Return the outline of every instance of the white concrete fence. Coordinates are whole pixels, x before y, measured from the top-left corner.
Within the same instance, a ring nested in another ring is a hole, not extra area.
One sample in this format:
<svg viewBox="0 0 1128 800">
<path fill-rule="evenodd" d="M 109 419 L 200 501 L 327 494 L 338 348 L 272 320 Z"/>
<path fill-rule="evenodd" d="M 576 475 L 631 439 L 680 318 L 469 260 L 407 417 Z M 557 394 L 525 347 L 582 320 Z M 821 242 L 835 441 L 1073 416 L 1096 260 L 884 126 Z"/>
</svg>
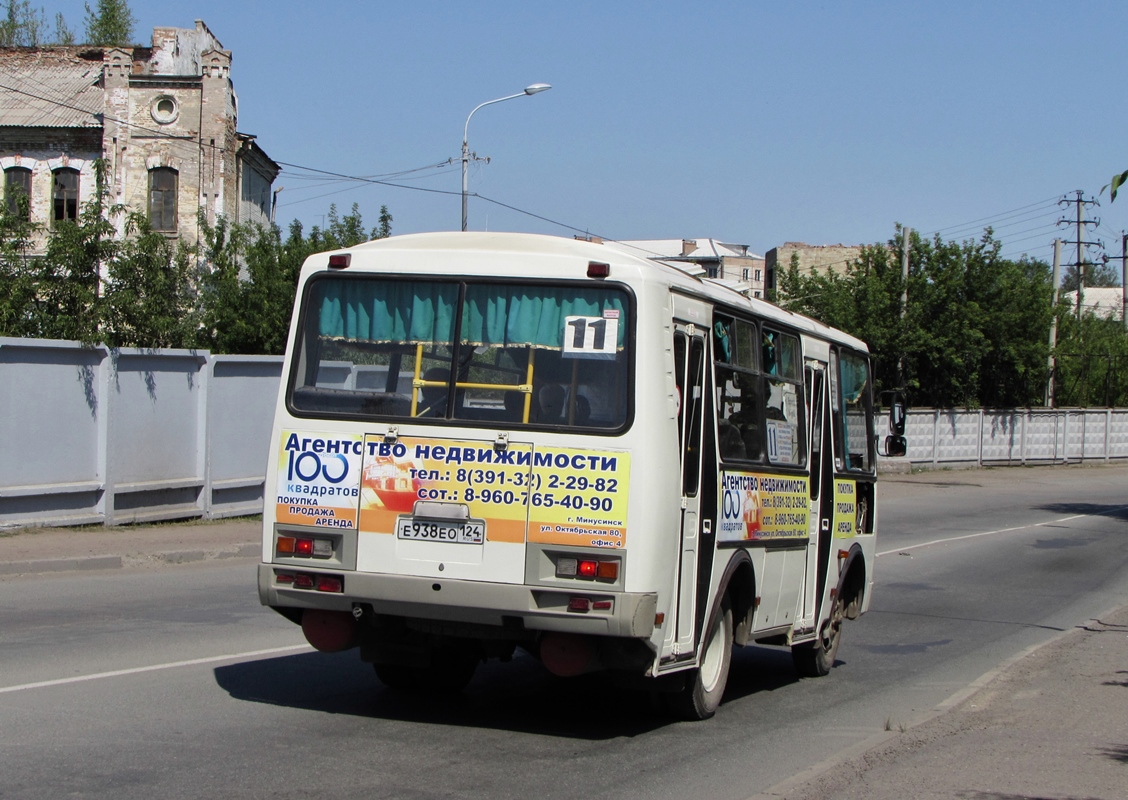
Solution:
<svg viewBox="0 0 1128 800">
<path fill-rule="evenodd" d="M 0 337 L 0 527 L 27 525 L 113 524 L 198 517 L 213 518 L 261 513 L 269 437 L 282 367 L 280 356 L 215 356 L 206 351 L 121 349 L 85 345 L 75 342 Z"/>
<path fill-rule="evenodd" d="M 205 351 L 117 349 L 65 341 L 0 338 L 0 526 L 106 524 L 257 514 L 262 511 L 269 439 L 283 359 L 266 356 L 215 356 Z M 920 466 L 1064 463 L 1128 458 L 1128 409 L 1037 409 L 967 411 L 914 409 L 907 416 L 908 455 L 904 461 Z M 362 375 L 340 375 L 342 383 L 360 382 Z M 877 430 L 883 439 L 887 425 L 882 417 Z"/>
<path fill-rule="evenodd" d="M 1128 458 L 1128 409 L 1053 409 L 1034 408 L 995 410 L 912 409 L 907 413 L 906 432 L 908 447 L 907 459 L 890 459 L 896 461 L 908 460 L 914 466 L 972 465 L 987 466 L 1076 463 Z M 877 430 L 883 441 L 887 430 L 886 418 L 881 417 Z"/>
</svg>

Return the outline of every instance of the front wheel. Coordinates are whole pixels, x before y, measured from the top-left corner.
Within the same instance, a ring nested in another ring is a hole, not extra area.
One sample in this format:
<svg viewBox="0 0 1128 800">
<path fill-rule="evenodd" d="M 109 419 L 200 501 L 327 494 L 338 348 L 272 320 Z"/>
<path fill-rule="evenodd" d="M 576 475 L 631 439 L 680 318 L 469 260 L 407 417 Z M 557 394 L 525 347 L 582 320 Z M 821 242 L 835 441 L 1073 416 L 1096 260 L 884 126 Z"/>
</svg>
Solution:
<svg viewBox="0 0 1128 800">
<path fill-rule="evenodd" d="M 688 720 L 705 720 L 714 715 L 722 700 L 730 669 L 733 640 L 733 622 L 731 609 L 726 595 L 705 639 L 705 647 L 700 667 L 688 673 L 686 687 L 680 692 L 669 696 L 670 708 L 679 716 Z"/>
<path fill-rule="evenodd" d="M 829 619 L 825 622 L 819 637 L 814 641 L 792 646 L 793 664 L 801 677 L 823 677 L 829 673 L 834 663 L 841 640 L 841 632 L 844 615 L 844 608 L 841 600 L 836 599 Z"/>
</svg>

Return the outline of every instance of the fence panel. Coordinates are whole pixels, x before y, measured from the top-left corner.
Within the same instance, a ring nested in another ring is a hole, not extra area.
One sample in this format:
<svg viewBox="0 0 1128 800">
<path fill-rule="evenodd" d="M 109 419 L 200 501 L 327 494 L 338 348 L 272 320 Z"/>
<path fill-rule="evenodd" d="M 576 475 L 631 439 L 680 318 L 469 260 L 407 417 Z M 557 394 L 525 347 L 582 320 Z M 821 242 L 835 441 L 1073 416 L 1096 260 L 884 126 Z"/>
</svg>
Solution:
<svg viewBox="0 0 1128 800">
<path fill-rule="evenodd" d="M 210 493 L 207 499 L 208 516 L 215 518 L 262 512 L 269 439 L 273 421 L 282 367 L 281 358 L 266 356 L 212 356 L 210 360 L 208 436 L 207 456 Z"/>
<path fill-rule="evenodd" d="M 974 411 L 911 409 L 906 420 L 907 457 L 895 461 L 909 462 L 914 465 L 973 464 L 981 465 L 1002 464 L 1059 463 L 1128 458 L 1128 409 L 1007 409 Z M 882 414 L 877 428 L 884 435 L 887 416 Z"/>
<path fill-rule="evenodd" d="M 270 433 L 281 379 L 282 358 L 261 356 L 213 356 L 205 351 L 112 349 L 73 342 L 0 338 L 0 465 L 0 526 L 128 522 L 189 517 L 219 517 L 262 512 Z M 1128 457 L 1128 409 L 1003 409 L 982 411 L 913 409 L 906 419 L 907 461 L 917 465 L 1055 463 Z M 386 384 L 386 367 L 323 364 L 318 384 L 363 389 Z M 399 390 L 410 392 L 410 381 L 404 380 Z"/>
<path fill-rule="evenodd" d="M 106 414 L 104 395 L 109 373 L 109 349 L 102 347 L 86 347 L 74 342 L 23 339 L 0 337 L 0 455 L 0 524 L 93 523 L 101 521 L 105 474 Z"/>
<path fill-rule="evenodd" d="M 0 338 L 0 455 L 0 521 L 0 527 L 35 525 L 111 524 L 192 517 L 218 517 L 261 512 L 269 437 L 281 374 L 281 357 L 210 355 L 207 351 L 112 349 L 63 341 Z"/>
<path fill-rule="evenodd" d="M 109 387 L 110 439 L 107 476 L 106 524 L 204 516 L 204 447 L 207 353 L 179 350 L 150 351 L 123 349 L 115 353 L 113 378 Z"/>
</svg>

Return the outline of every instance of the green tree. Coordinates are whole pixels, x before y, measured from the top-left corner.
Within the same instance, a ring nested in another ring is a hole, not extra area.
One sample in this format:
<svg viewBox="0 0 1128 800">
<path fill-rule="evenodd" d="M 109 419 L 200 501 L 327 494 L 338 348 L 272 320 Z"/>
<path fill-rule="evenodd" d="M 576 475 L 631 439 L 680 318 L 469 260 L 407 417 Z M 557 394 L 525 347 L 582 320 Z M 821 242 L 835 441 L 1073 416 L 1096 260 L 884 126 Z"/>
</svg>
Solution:
<svg viewBox="0 0 1128 800">
<path fill-rule="evenodd" d="M 857 336 L 869 344 L 875 365 L 875 381 L 878 391 L 898 387 L 899 364 L 902 385 L 912 404 L 938 407 L 961 406 L 1016 406 L 1042 400 L 1050 313 L 1049 271 L 1044 263 L 1025 259 L 1015 261 L 999 258 L 1000 246 L 989 229 L 979 241 L 945 242 L 938 237 L 930 240 L 914 235 L 910 242 L 909 304 L 902 317 L 901 231 L 887 243 L 863 247 L 860 257 L 841 272 L 802 273 L 795 260 L 780 278 L 780 305 L 814 317 Z"/>
<path fill-rule="evenodd" d="M 4 19 L 0 23 L 0 46 L 10 47 L 14 46 L 35 47 L 47 43 L 47 28 L 44 10 L 31 7 L 30 0 L 6 0 Z"/>
<path fill-rule="evenodd" d="M 194 256 L 191 249 L 179 243 L 174 245 L 164 234 L 153 231 L 146 214 L 132 212 L 126 218 L 126 235 L 109 263 L 101 310 L 104 342 L 115 347 L 150 347 L 173 348 L 195 346 L 198 336 L 199 319 L 196 303 Z"/>
<path fill-rule="evenodd" d="M 1055 311 L 1058 321 L 1058 342 L 1055 351 L 1055 404 L 1059 406 L 1128 406 L 1128 342 L 1121 319 L 1107 318 L 1087 311 L 1079 320 L 1075 308 L 1063 299 Z"/>
<path fill-rule="evenodd" d="M 26 195 L 21 195 L 13 212 L 7 202 L 0 204 L 0 285 L 5 289 L 0 294 L 0 335 L 23 337 L 35 335 L 35 290 L 36 284 L 31 267 L 33 243 L 39 226 L 29 221 L 28 209 L 29 199 Z"/>
<path fill-rule="evenodd" d="M 1115 269 L 1105 262 L 1097 262 L 1084 264 L 1084 284 L 1086 288 L 1095 287 L 1114 287 L 1120 285 L 1120 280 Z M 1070 266 L 1062 276 L 1061 289 L 1064 292 L 1076 291 L 1079 286 L 1079 269 L 1075 266 Z"/>
<path fill-rule="evenodd" d="M 28 199 L 20 196 L 14 209 L 0 202 L 0 315 L 0 336 L 76 339 L 90 343 L 101 341 L 116 347 L 207 347 L 217 353 L 278 354 L 284 351 L 299 272 L 306 257 L 316 252 L 346 247 L 391 234 L 391 213 L 382 205 L 379 226 L 367 232 L 357 206 L 343 217 L 331 206 L 326 230 L 314 227 L 306 237 L 299 221 L 292 222 L 285 240 L 277 226 L 232 225 L 222 218 L 214 226 L 201 219 L 201 241 L 191 249 L 152 230 L 146 215 L 107 204 L 102 181 L 103 163 L 95 164 L 98 190 L 83 206 L 78 221 L 56 221 L 49 229 L 28 220 Z M 123 218 L 125 237 L 119 237 L 112 219 Z"/>
<path fill-rule="evenodd" d="M 135 21 L 127 0 L 97 0 L 96 10 L 91 8 L 89 3 L 85 3 L 86 17 L 85 26 L 87 44 L 106 47 L 115 46 L 129 46 L 132 42 Z"/>
<path fill-rule="evenodd" d="M 343 248 L 390 235 L 392 218 L 385 205 L 381 207 L 380 224 L 366 233 L 358 206 L 354 204 L 349 214 L 341 218 L 335 206 L 330 207 L 326 229 L 313 226 L 307 238 L 299 221 L 291 223 L 287 238 L 283 239 L 279 228 L 228 224 L 222 219 L 214 227 L 202 221 L 201 259 L 207 265 L 199 280 L 200 291 L 201 343 L 217 353 L 276 354 L 284 352 L 299 273 L 306 258 L 313 253 Z"/>
</svg>

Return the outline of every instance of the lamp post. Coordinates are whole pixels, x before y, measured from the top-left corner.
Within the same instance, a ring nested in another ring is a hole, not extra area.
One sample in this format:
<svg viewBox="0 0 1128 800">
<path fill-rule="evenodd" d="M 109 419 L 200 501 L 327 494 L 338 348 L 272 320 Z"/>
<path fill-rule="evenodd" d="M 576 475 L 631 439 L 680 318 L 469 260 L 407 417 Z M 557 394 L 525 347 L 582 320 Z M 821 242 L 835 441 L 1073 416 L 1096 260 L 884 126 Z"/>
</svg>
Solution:
<svg viewBox="0 0 1128 800">
<path fill-rule="evenodd" d="M 468 168 L 470 156 L 468 146 L 468 126 L 471 118 L 478 110 L 486 106 L 521 97 L 538 93 L 552 88 L 550 84 L 538 83 L 526 87 L 522 92 L 485 102 L 479 105 L 472 110 L 466 121 L 462 143 L 462 206 L 461 231 L 467 231 Z"/>
</svg>

